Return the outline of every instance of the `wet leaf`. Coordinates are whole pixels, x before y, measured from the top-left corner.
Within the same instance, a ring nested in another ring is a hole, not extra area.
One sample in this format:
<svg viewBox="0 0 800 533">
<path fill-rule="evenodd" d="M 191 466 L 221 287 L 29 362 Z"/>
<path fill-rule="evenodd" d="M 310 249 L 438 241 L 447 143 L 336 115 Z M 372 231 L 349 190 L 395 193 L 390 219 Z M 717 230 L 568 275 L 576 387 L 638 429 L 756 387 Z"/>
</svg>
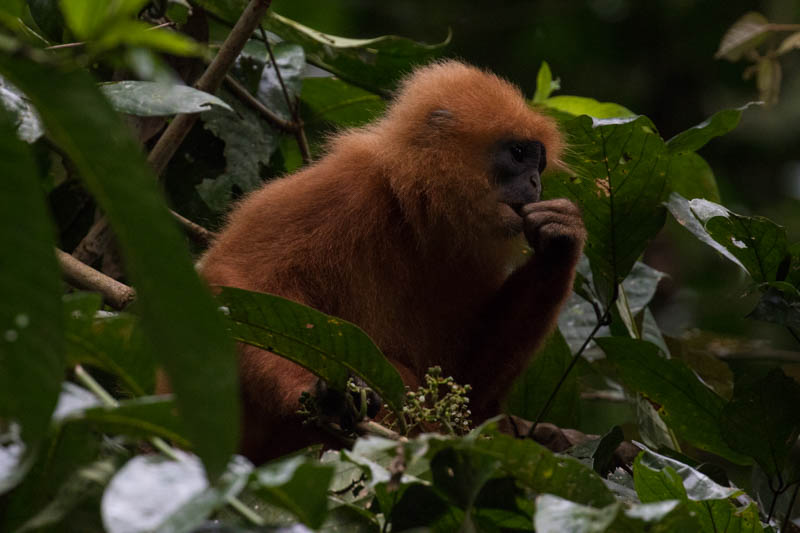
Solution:
<svg viewBox="0 0 800 533">
<path fill-rule="evenodd" d="M 137 533 L 148 531 L 163 533 L 178 531 L 191 531 L 198 526 L 215 510 L 225 505 L 228 496 L 237 494 L 244 486 L 253 467 L 246 459 L 237 456 L 228 466 L 226 471 L 215 485 L 209 485 L 201 462 L 194 456 L 175 450 L 181 460 L 175 460 L 155 455 L 142 455 L 134 457 L 119 470 L 109 484 L 103 496 L 101 510 L 104 526 L 109 533 Z"/>
<path fill-rule="evenodd" d="M 576 117 L 582 115 L 587 115 L 599 119 L 607 119 L 636 116 L 633 112 L 621 105 L 615 103 L 605 102 L 600 102 L 592 98 L 576 96 L 561 95 L 544 99 L 540 103 L 548 108 L 563 112 Z"/>
<path fill-rule="evenodd" d="M 122 113 L 140 116 L 165 116 L 182 113 L 196 113 L 210 110 L 212 105 L 220 107 L 230 112 L 234 111 L 228 104 L 215 96 L 184 85 L 169 85 L 157 82 L 141 81 L 120 81 L 101 84 L 100 88 L 104 95 L 109 99 L 116 110 Z"/>
</svg>

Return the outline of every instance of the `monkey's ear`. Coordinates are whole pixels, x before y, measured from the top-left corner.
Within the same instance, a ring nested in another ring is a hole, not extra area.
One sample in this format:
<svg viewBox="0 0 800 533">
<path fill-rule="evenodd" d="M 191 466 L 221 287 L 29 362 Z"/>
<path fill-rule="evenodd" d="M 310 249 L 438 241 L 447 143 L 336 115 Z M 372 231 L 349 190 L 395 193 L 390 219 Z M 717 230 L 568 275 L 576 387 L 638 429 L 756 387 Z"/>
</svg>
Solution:
<svg viewBox="0 0 800 533">
<path fill-rule="evenodd" d="M 455 116 L 447 109 L 438 109 L 431 112 L 428 116 L 427 122 L 432 128 L 441 129 L 447 129 L 454 124 L 455 124 L 456 120 Z"/>
</svg>

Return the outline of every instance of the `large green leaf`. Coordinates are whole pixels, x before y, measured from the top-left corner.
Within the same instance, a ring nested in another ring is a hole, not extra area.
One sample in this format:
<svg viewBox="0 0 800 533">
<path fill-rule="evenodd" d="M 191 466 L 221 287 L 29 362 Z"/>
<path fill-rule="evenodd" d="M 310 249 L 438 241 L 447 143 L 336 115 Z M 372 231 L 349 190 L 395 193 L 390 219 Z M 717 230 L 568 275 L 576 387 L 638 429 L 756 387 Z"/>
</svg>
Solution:
<svg viewBox="0 0 800 533">
<path fill-rule="evenodd" d="M 450 40 L 450 35 L 441 43 L 430 45 L 415 42 L 405 38 L 394 36 L 384 36 L 371 39 L 352 39 L 325 34 L 270 11 L 264 21 L 266 29 L 276 34 L 286 41 L 298 44 L 304 48 L 308 61 L 344 79 L 369 90 L 383 93 L 395 87 L 399 79 L 415 65 L 428 63 L 439 56 Z"/>
<path fill-rule="evenodd" d="M 378 95 L 357 87 L 335 77 L 320 77 L 303 79 L 302 102 L 304 104 L 303 115 L 305 125 L 311 125 L 321 122 L 330 122 L 342 127 L 351 127 L 361 125 L 370 121 L 382 113 L 385 107 L 385 102 Z"/>
<path fill-rule="evenodd" d="M 779 281 L 777 277 L 781 264 L 788 256 L 788 248 L 786 229 L 763 217 L 751 217 L 738 215 L 715 203 L 700 199 L 688 200 L 673 192 L 666 204 L 676 220 L 701 240 L 747 271 L 754 280 L 759 283 Z"/>
<path fill-rule="evenodd" d="M 546 198 L 566 197 L 571 199 L 581 207 L 584 223 L 588 232 L 588 238 L 584 252 L 590 261 L 598 296 L 607 304 L 615 292 L 615 288 L 627 275 L 651 238 L 660 230 L 665 219 L 665 211 L 661 205 L 667 191 L 670 156 L 650 120 L 645 117 L 603 120 L 582 116 L 567 123 L 565 129 L 573 148 L 564 159 L 573 172 L 553 175 L 543 184 Z"/>
<path fill-rule="evenodd" d="M 150 344 L 146 342 L 139 319 L 132 314 L 122 313 L 107 316 L 95 316 L 101 304 L 100 295 L 93 293 L 72 293 L 64 297 L 65 331 L 67 343 L 67 361 L 70 366 L 85 364 L 102 370 L 119 378 L 121 387 L 130 395 L 139 396 L 152 393 L 155 385 L 156 357 Z"/>
<path fill-rule="evenodd" d="M 474 434 L 481 433 L 492 437 L 472 440 L 467 438 L 455 441 L 454 445 L 460 448 L 472 448 L 476 451 L 494 458 L 500 461 L 500 469 L 517 480 L 521 485 L 540 493 L 550 493 L 580 503 L 591 505 L 607 505 L 613 501 L 613 497 L 600 478 L 589 468 L 574 459 L 556 455 L 533 441 L 528 439 L 521 440 L 495 431 L 491 423 L 475 430 Z"/>
<path fill-rule="evenodd" d="M 721 422 L 723 437 L 732 448 L 753 457 L 766 473 L 774 476 L 782 473 L 791 449 L 795 443 L 800 432 L 800 411 L 787 407 L 800 405 L 800 385 L 777 368 L 766 376 L 752 383 L 738 383 L 734 390 L 734 396 L 724 409 Z M 759 431 L 752 431 L 757 427 Z"/>
<path fill-rule="evenodd" d="M 229 111 L 233 112 L 230 106 L 215 96 L 185 85 L 170 85 L 162 83 L 145 81 L 120 81 L 101 84 L 100 88 L 104 95 L 109 99 L 116 110 L 122 113 L 141 116 L 165 116 L 183 113 L 196 113 L 210 110 L 212 105 L 218 106 Z"/>
<path fill-rule="evenodd" d="M 0 419 L 13 420 L 21 425 L 23 439 L 32 446 L 44 436 L 57 401 L 64 370 L 63 355 L 64 345 L 60 298 L 62 288 L 59 271 L 53 249 L 54 235 L 41 190 L 38 172 L 29 147 L 17 138 L 12 117 L 5 110 L 0 112 L 0 234 L 0 287 Z"/>
<path fill-rule="evenodd" d="M 347 380 L 351 373 L 359 376 L 380 395 L 393 410 L 399 411 L 404 400 L 405 388 L 401 377 L 368 336 L 355 325 L 278 296 L 227 287 L 222 287 L 218 299 L 226 308 L 233 337 L 237 340 L 271 351 L 305 367 L 337 388 L 344 389 Z"/>
<path fill-rule="evenodd" d="M 721 110 L 699 124 L 676 135 L 667 141 L 667 147 L 671 153 L 680 153 L 693 152 L 699 149 L 715 137 L 726 134 L 736 128 L 741 118 L 742 112 L 755 105 L 760 105 L 760 102 L 751 102 L 739 108 Z"/>
<path fill-rule="evenodd" d="M 703 384 L 682 361 L 665 359 L 658 354 L 658 347 L 648 342 L 627 338 L 613 337 L 597 339 L 597 343 L 615 365 L 624 383 L 630 388 L 643 394 L 661 406 L 659 413 L 668 425 L 678 435 L 699 448 L 719 455 L 737 464 L 749 464 L 749 458 L 730 448 L 723 438 L 720 426 L 725 401 Z"/>
<path fill-rule="evenodd" d="M 578 96 L 564 95 L 559 95 L 543 99 L 540 103 L 548 108 L 562 112 L 575 117 L 582 115 L 587 115 L 599 119 L 607 119 L 636 116 L 633 112 L 621 105 L 609 102 L 600 102 L 592 98 Z"/>
<path fill-rule="evenodd" d="M 138 145 L 128 133 L 125 125 L 86 73 L 61 69 L 4 55 L 0 59 L 0 72 L 25 93 L 37 108 L 51 136 L 75 163 L 85 183 L 107 215 L 120 245 L 128 272 L 136 287 L 143 326 L 170 378 L 171 384 L 176 393 L 179 410 L 187 425 L 187 430 L 211 477 L 216 477 L 221 472 L 238 443 L 238 381 L 232 342 L 228 339 L 210 296 L 195 272 L 185 243 L 165 206 L 154 177 L 147 167 Z M 33 220 L 29 211 L 15 220 Z M 16 189 L 13 195 L 3 195 L 20 203 Z"/>
<path fill-rule="evenodd" d="M 250 489 L 270 503 L 290 512 L 311 528 L 320 528 L 326 516 L 328 505 L 328 488 L 334 473 L 333 467 L 316 463 L 302 456 L 296 456 L 258 468 L 253 473 Z"/>
<path fill-rule="evenodd" d="M 676 499 L 681 501 L 696 521 L 690 530 L 712 533 L 722 532 L 739 533 L 759 533 L 763 531 L 759 518 L 758 509 L 754 503 L 738 508 L 731 499 L 741 493 L 738 489 L 721 486 L 699 471 L 677 461 L 646 449 L 634 462 L 634 479 L 637 493 L 643 502 L 656 502 Z M 689 531 L 688 527 L 671 531 Z"/>
<path fill-rule="evenodd" d="M 570 348 L 560 331 L 556 329 L 546 342 L 524 373 L 515 383 L 506 401 L 506 412 L 534 421 L 540 414 L 553 388 L 569 365 L 572 359 Z M 576 373 L 572 372 L 561 387 L 547 415 L 543 420 L 554 423 L 562 427 L 577 427 L 579 393 Z"/>
</svg>

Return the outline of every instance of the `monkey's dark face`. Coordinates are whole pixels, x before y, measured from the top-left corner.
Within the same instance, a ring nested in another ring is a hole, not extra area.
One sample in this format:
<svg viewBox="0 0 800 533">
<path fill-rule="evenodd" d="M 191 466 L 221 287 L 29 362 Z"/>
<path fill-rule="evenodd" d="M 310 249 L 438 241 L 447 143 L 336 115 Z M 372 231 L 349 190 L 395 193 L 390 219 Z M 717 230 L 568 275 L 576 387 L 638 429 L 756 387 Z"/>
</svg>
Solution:
<svg viewBox="0 0 800 533">
<path fill-rule="evenodd" d="M 539 201 L 542 189 L 541 174 L 546 166 L 546 156 L 544 144 L 536 140 L 511 138 L 500 141 L 492 148 L 491 163 L 491 174 L 498 204 L 502 232 L 508 236 L 518 235 L 522 230 L 522 219 L 519 212 L 524 205 Z"/>
</svg>

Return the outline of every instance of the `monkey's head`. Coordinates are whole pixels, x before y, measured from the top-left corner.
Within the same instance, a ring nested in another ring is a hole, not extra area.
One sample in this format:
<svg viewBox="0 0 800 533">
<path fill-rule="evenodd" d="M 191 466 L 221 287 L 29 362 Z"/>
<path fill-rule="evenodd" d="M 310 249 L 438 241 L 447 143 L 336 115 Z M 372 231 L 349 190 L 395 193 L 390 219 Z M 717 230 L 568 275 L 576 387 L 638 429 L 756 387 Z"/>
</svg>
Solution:
<svg viewBox="0 0 800 533">
<path fill-rule="evenodd" d="M 519 212 L 523 205 L 538 201 L 542 190 L 541 174 L 547 166 L 559 165 L 563 142 L 554 121 L 531 109 L 518 88 L 495 75 L 456 61 L 444 61 L 420 68 L 405 79 L 385 118 L 371 129 L 381 137 L 381 159 L 388 168 L 392 189 L 413 223 L 430 224 L 442 222 L 472 231 L 475 236 L 508 237 L 520 234 L 523 225 Z"/>
</svg>

